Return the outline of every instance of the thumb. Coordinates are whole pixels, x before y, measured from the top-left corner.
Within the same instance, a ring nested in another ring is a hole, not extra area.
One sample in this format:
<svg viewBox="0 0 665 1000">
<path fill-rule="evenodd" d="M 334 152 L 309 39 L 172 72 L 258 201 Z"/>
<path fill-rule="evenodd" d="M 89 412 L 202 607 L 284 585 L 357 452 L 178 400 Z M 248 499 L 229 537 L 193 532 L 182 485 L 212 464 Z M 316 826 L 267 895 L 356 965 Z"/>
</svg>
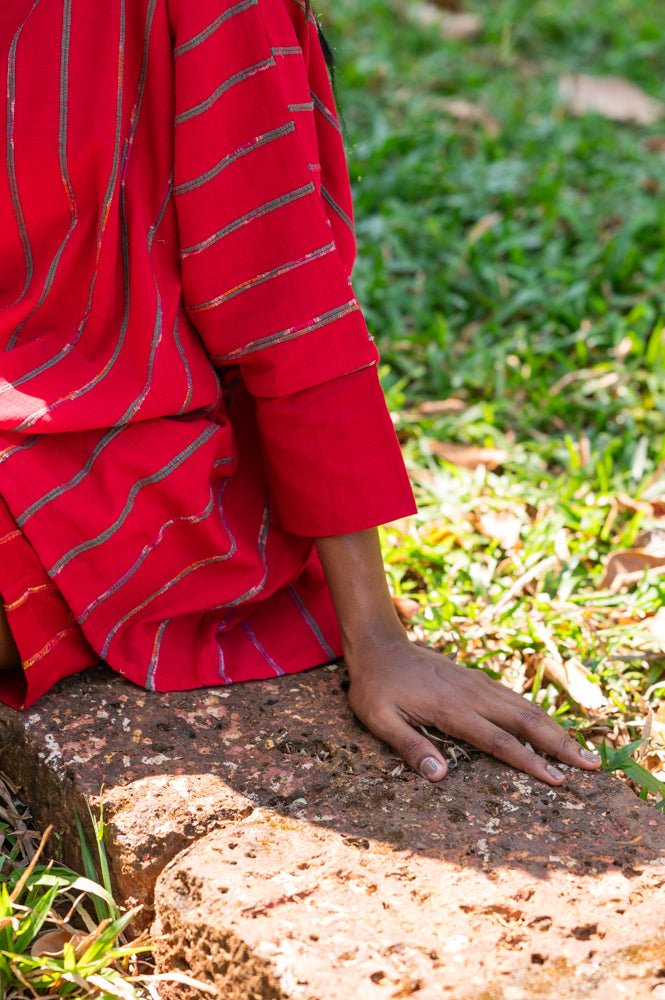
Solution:
<svg viewBox="0 0 665 1000">
<path fill-rule="evenodd" d="M 383 732 L 377 734 L 395 750 L 413 770 L 431 782 L 438 782 L 447 775 L 448 769 L 445 759 L 429 740 L 422 736 L 410 725 L 395 712 Z"/>
</svg>

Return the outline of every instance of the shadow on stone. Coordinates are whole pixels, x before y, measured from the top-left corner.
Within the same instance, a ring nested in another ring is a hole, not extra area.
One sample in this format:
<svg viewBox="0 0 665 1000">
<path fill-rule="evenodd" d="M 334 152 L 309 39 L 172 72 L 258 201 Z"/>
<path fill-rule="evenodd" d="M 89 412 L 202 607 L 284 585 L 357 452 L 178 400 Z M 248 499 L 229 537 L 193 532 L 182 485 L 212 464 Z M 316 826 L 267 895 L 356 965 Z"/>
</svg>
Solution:
<svg viewBox="0 0 665 1000">
<path fill-rule="evenodd" d="M 322 861 L 308 874 L 303 850 L 334 860 L 339 871 L 356 872 L 360 887 L 354 896 L 347 884 L 342 893 L 346 909 L 358 898 L 365 921 L 381 925 L 385 942 L 392 939 L 382 914 L 389 899 L 366 892 L 367 885 L 407 886 L 403 911 L 412 911 L 413 921 L 428 899 L 448 900 L 436 934 L 450 935 L 451 925 L 466 943 L 448 953 L 449 962 L 470 960 L 479 929 L 501 927 L 507 942 L 524 932 L 541 943 L 532 947 L 532 965 L 549 963 L 554 945 L 551 931 L 557 907 L 567 906 L 572 959 L 579 961 L 598 944 L 597 908 L 611 900 L 616 926 L 634 931 L 627 944 L 639 943 L 640 908 L 651 927 L 665 918 L 661 886 L 665 885 L 665 819 L 615 777 L 569 769 L 567 787 L 554 790 L 482 754 L 455 767 L 440 785 L 431 785 L 409 770 L 354 719 L 345 701 L 343 668 L 321 668 L 303 674 L 230 687 L 162 694 L 147 693 L 102 666 L 61 682 L 32 709 L 22 713 L 0 708 L 1 744 L 0 767 L 22 786 L 39 825 L 53 822 L 60 834 L 63 861 L 80 865 L 72 811 L 86 815 L 85 803 L 98 806 L 102 784 L 114 882 L 125 902 L 144 902 L 143 927 L 152 920 L 154 884 L 160 879 L 161 920 L 169 921 L 174 906 L 185 925 L 198 926 L 190 893 L 177 903 L 176 876 L 191 888 L 194 871 L 201 867 L 210 886 L 237 844 L 265 843 L 263 865 L 243 866 L 218 919 L 234 941 L 253 940 L 246 921 L 232 919 L 246 892 L 258 902 L 267 892 L 266 878 L 287 876 L 307 894 L 316 881 L 334 878 L 334 871 Z M 276 892 L 282 918 L 291 903 Z M 571 907 L 578 893 L 586 894 L 584 905 Z M 203 924 L 213 903 L 206 901 Z"/>
</svg>

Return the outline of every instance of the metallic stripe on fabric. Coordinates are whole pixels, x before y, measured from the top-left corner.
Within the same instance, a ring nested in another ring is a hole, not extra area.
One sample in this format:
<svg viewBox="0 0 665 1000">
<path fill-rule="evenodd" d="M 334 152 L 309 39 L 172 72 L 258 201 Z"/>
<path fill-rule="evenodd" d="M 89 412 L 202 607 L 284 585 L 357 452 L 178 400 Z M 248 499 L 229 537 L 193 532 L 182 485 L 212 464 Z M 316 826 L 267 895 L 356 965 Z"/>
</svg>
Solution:
<svg viewBox="0 0 665 1000">
<path fill-rule="evenodd" d="M 24 298 L 31 283 L 34 273 L 34 260 L 21 202 L 16 173 L 14 132 L 15 128 L 16 93 L 16 53 L 20 36 L 41 0 L 34 0 L 33 5 L 14 35 L 9 49 L 7 81 L 7 170 L 11 195 L 11 199 L 23 250 L 26 270 L 26 275 L 23 289 L 13 304 L 17 304 Z"/>
<path fill-rule="evenodd" d="M 335 251 L 336 247 L 333 241 L 293 261 L 287 262 L 267 271 L 263 272 L 207 302 L 186 307 L 189 312 L 202 312 L 219 306 L 236 296 L 256 286 L 294 270 Z"/>
<path fill-rule="evenodd" d="M 47 572 L 52 577 L 58 575 L 73 559 L 106 543 L 120 529 L 132 512 L 135 500 L 142 489 L 165 479 L 180 467 L 215 435 L 220 428 L 216 425 L 207 428 L 191 443 L 161 468 L 151 475 L 139 479 L 132 485 L 124 507 L 121 513 L 111 525 L 94 538 L 87 540 L 72 548 L 57 560 Z"/>
<path fill-rule="evenodd" d="M 237 84 L 264 70 L 276 66 L 275 59 L 272 56 L 235 73 L 220 84 L 208 98 L 191 108 L 176 115 L 174 121 L 176 126 L 181 124 L 203 113 L 211 108 L 221 96 Z"/>
<path fill-rule="evenodd" d="M 212 168 L 191 180 L 180 184 L 174 189 L 174 195 L 179 196 L 191 192 L 215 177 L 225 168 L 247 154 L 271 142 L 295 131 L 295 122 L 289 121 L 284 125 L 258 136 L 250 142 L 239 147 L 225 156 Z"/>
<path fill-rule="evenodd" d="M 242 216 L 237 218 L 208 237 L 193 246 L 182 249 L 180 255 L 182 259 L 200 253 L 207 249 L 215 243 L 253 221 L 297 200 L 315 192 L 315 186 L 312 181 L 307 184 L 286 193 L 261 205 Z"/>
<path fill-rule="evenodd" d="M 227 526 L 224 517 L 222 519 L 230 539 L 230 547 L 228 552 L 198 560 L 186 567 L 175 576 L 146 598 L 140 604 L 129 611 L 115 624 L 106 637 L 100 654 L 102 659 L 106 659 L 111 642 L 120 629 L 134 616 L 144 610 L 151 603 L 197 570 L 232 558 L 237 553 L 237 541 Z M 220 501 L 219 505 L 221 514 L 221 496 L 224 487 L 230 480 L 225 480 L 220 491 Z"/>
<path fill-rule="evenodd" d="M 212 36 L 219 27 L 235 16 L 249 9 L 258 5 L 258 0 L 239 0 L 239 2 L 230 7 L 221 14 L 209 25 L 188 41 L 175 46 L 173 55 L 177 58 L 190 51 Z"/>
<path fill-rule="evenodd" d="M 317 623 L 305 605 L 302 599 L 293 586 L 290 586 L 287 591 L 291 599 L 298 609 L 301 615 L 324 651 L 331 659 L 335 659 L 336 655 L 334 651 L 327 642 Z"/>
<path fill-rule="evenodd" d="M 327 312 L 314 320 L 303 325 L 292 327 L 248 344 L 226 354 L 212 357 L 214 361 L 223 362 L 234 361 L 264 348 L 270 346 L 302 336 L 340 319 L 360 309 L 359 303 L 354 299 L 341 306 Z"/>
<path fill-rule="evenodd" d="M 328 189 L 323 185 L 321 185 L 321 192 L 323 197 L 353 233 L 353 224 L 350 217 L 334 198 Z"/>
</svg>

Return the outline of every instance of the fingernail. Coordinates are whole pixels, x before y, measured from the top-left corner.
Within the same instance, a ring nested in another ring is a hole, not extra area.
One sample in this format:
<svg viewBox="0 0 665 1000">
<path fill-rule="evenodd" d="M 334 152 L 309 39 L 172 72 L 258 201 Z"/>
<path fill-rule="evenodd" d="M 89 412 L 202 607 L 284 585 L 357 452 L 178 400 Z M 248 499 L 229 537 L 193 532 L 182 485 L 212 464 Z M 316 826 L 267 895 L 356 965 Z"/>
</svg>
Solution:
<svg viewBox="0 0 665 1000">
<path fill-rule="evenodd" d="M 420 769 L 423 776 L 429 779 L 435 779 L 442 776 L 444 772 L 444 768 L 436 758 L 432 757 L 427 757 L 421 762 Z"/>
<path fill-rule="evenodd" d="M 586 760 L 590 762 L 599 762 L 600 758 L 599 754 L 588 750 L 582 747 L 579 752 L 581 757 Z"/>
<path fill-rule="evenodd" d="M 566 777 L 563 773 L 554 766 L 548 763 L 546 766 L 546 770 L 553 778 L 560 779 Z"/>
</svg>

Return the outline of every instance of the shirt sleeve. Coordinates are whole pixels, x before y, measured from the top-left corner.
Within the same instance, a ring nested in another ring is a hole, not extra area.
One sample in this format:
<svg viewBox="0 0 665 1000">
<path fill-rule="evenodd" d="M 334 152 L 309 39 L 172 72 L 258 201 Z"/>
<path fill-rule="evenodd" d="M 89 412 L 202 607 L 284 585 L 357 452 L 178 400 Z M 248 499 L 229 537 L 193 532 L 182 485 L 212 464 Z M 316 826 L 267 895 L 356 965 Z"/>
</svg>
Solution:
<svg viewBox="0 0 665 1000">
<path fill-rule="evenodd" d="M 415 502 L 391 419 L 387 410 L 376 367 L 371 367 L 327 382 L 292 395 L 265 399 L 258 408 L 264 444 L 265 465 L 278 518 L 285 530 L 315 538 L 348 533 L 379 525 L 416 512 Z"/>
<path fill-rule="evenodd" d="M 285 526 L 304 535 L 345 533 L 413 512 L 414 501 L 377 376 L 378 352 L 352 288 L 351 273 L 356 253 L 351 192 L 339 121 L 315 22 L 305 18 L 300 0 L 169 0 L 175 67 L 174 180 L 185 307 L 216 366 L 236 366 L 255 401 L 270 488 Z M 369 454 L 383 479 L 381 503 L 368 497 L 362 516 L 345 516 L 367 474 Z M 303 473 L 305 465 L 320 484 L 326 476 L 329 492 L 328 515 L 308 513 Z M 365 467 L 348 449 L 351 423 L 356 452 L 364 455 Z M 296 495 L 302 495 L 297 517 L 292 517 Z"/>
</svg>

